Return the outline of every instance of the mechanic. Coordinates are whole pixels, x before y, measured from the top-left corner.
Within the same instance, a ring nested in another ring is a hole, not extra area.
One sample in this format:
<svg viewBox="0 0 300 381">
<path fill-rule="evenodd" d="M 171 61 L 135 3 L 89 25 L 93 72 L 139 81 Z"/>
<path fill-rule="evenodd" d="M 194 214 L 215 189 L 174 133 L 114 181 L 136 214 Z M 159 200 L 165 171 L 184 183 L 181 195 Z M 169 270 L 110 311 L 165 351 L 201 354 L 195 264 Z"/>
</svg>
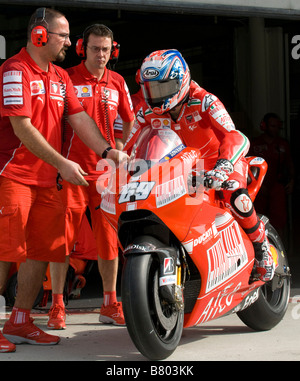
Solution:
<svg viewBox="0 0 300 381">
<path fill-rule="evenodd" d="M 116 162 L 127 159 L 127 155 L 118 150 L 112 149 L 99 130 L 93 119 L 88 116 L 79 102 L 68 74 L 58 66 L 54 65 L 52 61 L 62 62 L 71 43 L 69 37 L 69 23 L 63 14 L 53 9 L 38 8 L 29 20 L 27 45 L 17 54 L 6 61 L 0 68 L 1 104 L 0 135 L 0 227 L 1 234 L 0 251 L 0 292 L 4 290 L 11 262 L 22 262 L 18 274 L 18 291 L 11 315 L 0 334 L 0 352 L 11 352 L 16 350 L 15 344 L 26 343 L 42 345 L 50 345 L 57 344 L 61 338 L 46 333 L 33 324 L 30 314 L 34 301 L 42 285 L 48 261 L 64 262 L 66 253 L 65 230 L 65 210 L 56 188 L 57 172 L 66 181 L 75 185 L 89 186 L 84 177 L 86 173 L 79 164 L 61 155 L 62 132 L 61 121 L 63 117 L 67 117 L 70 124 L 83 141 L 100 156 L 104 154 L 108 158 Z"/>
<path fill-rule="evenodd" d="M 69 250 L 71 252 L 80 230 L 81 222 L 88 206 L 90 211 L 92 226 L 97 245 L 98 255 L 98 266 L 103 286 L 103 304 L 100 310 L 99 322 L 117 325 L 125 325 L 122 303 L 117 301 L 116 288 L 119 261 L 117 235 L 115 231 L 97 207 L 101 201 L 101 185 L 97 180 L 105 171 L 106 161 L 86 146 L 74 132 L 72 128 L 67 124 L 65 133 L 64 154 L 67 158 L 78 162 L 83 169 L 88 174 L 85 178 L 90 186 L 86 187 L 78 186 L 65 182 L 61 193 L 63 202 L 67 209 L 68 233 L 67 237 Z M 102 24 L 95 24 L 86 28 L 83 34 L 83 40 L 77 43 L 77 53 L 85 59 L 78 65 L 67 70 L 73 83 L 77 96 L 85 110 L 95 121 L 111 147 L 116 147 L 114 135 L 114 125 L 119 115 L 122 121 L 123 142 L 126 140 L 132 128 L 135 118 L 128 88 L 123 77 L 114 71 L 107 68 L 115 49 L 113 33 L 108 27 Z M 68 264 L 68 256 L 65 265 L 58 263 L 52 263 L 50 267 L 52 283 L 54 285 L 52 305 L 49 316 L 48 327 L 55 329 L 66 328 L 65 323 L 66 314 L 63 299 L 63 292 Z"/>
</svg>

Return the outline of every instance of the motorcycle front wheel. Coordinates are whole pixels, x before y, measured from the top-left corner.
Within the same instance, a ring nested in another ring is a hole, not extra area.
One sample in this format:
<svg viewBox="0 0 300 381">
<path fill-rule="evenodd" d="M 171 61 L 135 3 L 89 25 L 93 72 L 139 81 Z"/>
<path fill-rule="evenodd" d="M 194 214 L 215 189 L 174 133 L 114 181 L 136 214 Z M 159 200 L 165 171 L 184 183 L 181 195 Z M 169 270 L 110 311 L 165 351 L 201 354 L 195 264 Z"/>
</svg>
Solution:
<svg viewBox="0 0 300 381">
<path fill-rule="evenodd" d="M 161 298 L 159 291 L 159 281 L 158 277 L 159 265 L 158 259 L 152 254 L 143 254 L 130 256 L 125 260 L 122 276 L 122 301 L 125 320 L 130 337 L 137 348 L 145 357 L 151 360 L 161 360 L 170 356 L 174 351 L 178 345 L 182 335 L 184 312 L 182 308 L 178 310 L 174 304 Z"/>
</svg>

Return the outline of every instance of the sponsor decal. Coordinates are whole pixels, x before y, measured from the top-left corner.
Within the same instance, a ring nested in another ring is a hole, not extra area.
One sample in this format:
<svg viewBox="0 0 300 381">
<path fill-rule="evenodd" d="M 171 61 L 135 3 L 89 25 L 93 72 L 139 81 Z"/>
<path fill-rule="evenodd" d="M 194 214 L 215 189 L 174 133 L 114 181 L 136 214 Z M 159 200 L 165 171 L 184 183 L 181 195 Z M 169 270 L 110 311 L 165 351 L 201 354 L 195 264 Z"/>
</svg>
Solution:
<svg viewBox="0 0 300 381">
<path fill-rule="evenodd" d="M 10 97 L 8 98 L 4 98 L 4 105 L 22 105 L 23 103 L 23 98 L 21 97 Z"/>
<path fill-rule="evenodd" d="M 138 209 L 137 208 L 137 203 L 135 202 L 128 202 L 126 206 L 126 211 L 130 211 Z"/>
<path fill-rule="evenodd" d="M 194 123 L 194 118 L 192 114 L 188 114 L 190 115 L 186 115 L 185 118 L 185 122 L 188 124 Z"/>
<path fill-rule="evenodd" d="M 202 118 L 199 113 L 200 112 L 196 111 L 192 113 L 194 114 L 193 115 L 195 122 L 196 122 L 200 121 Z"/>
<path fill-rule="evenodd" d="M 156 246 L 150 243 L 141 244 L 131 243 L 133 244 L 129 244 L 124 251 L 125 252 L 127 252 L 131 250 L 136 250 L 146 252 L 150 252 L 155 250 L 156 248 Z"/>
<path fill-rule="evenodd" d="M 166 118 L 153 118 L 155 119 L 151 119 L 151 125 L 154 129 L 167 128 L 171 128 L 171 120 Z"/>
<path fill-rule="evenodd" d="M 186 124 L 192 124 L 201 120 L 202 118 L 199 113 L 200 112 L 196 111 L 190 114 L 185 116 L 185 120 Z"/>
<path fill-rule="evenodd" d="M 254 165 L 259 165 L 263 163 L 265 160 L 263 158 L 259 157 L 256 157 L 252 159 L 249 164 L 250 166 L 252 165 L 256 166 Z"/>
<path fill-rule="evenodd" d="M 101 90 L 101 95 L 102 101 L 107 102 L 108 102 L 108 104 L 115 106 L 117 106 L 119 101 L 119 93 L 117 90 L 108 88 L 106 87 L 102 87 Z"/>
<path fill-rule="evenodd" d="M 207 94 L 207 96 L 206 94 L 203 100 L 202 107 L 202 112 L 204 112 L 209 109 L 209 108 L 216 99 L 217 101 L 217 97 L 211 94 Z"/>
<path fill-rule="evenodd" d="M 125 251 L 134 250 L 132 249 L 136 250 L 140 250 L 145 252 L 149 249 L 146 246 L 137 244 L 129 244 L 131 245 L 127 246 Z"/>
<path fill-rule="evenodd" d="M 37 80 L 35 81 L 31 81 L 30 83 L 31 95 L 33 96 L 43 94 L 45 94 L 45 88 L 43 80 Z"/>
<path fill-rule="evenodd" d="M 22 72 L 20 71 L 8 71 L 3 73 L 3 83 L 18 82 L 22 82 Z"/>
<path fill-rule="evenodd" d="M 153 79 L 159 76 L 159 71 L 157 69 L 153 68 L 147 68 L 142 74 L 143 77 L 147 79 Z"/>
<path fill-rule="evenodd" d="M 227 180 L 224 184 L 223 182 L 222 188 L 225 189 L 230 189 L 232 191 L 237 189 L 241 186 L 240 185 L 239 181 L 235 180 Z M 230 207 L 229 208 L 230 210 Z"/>
<path fill-rule="evenodd" d="M 169 160 L 174 157 L 180 152 L 186 148 L 185 145 L 181 144 L 180 145 L 170 152 L 159 161 L 161 163 L 166 161 Z"/>
<path fill-rule="evenodd" d="M 228 131 L 234 130 L 235 128 L 233 121 L 224 107 L 222 103 L 218 102 L 217 102 L 211 106 L 209 113 L 214 119 Z"/>
<path fill-rule="evenodd" d="M 219 102 L 214 102 L 216 103 L 212 105 L 210 109 L 209 114 L 215 118 L 216 116 L 217 115 L 218 115 L 224 111 L 225 109 L 222 103 L 218 101 Z"/>
<path fill-rule="evenodd" d="M 176 284 L 176 275 L 167 275 L 169 276 L 164 276 L 159 278 L 159 287 L 172 284 Z"/>
<path fill-rule="evenodd" d="M 247 296 L 240 305 L 235 308 L 234 311 L 235 313 L 239 311 L 243 310 L 247 308 L 252 304 L 257 301 L 257 300 L 259 296 L 259 289 L 257 289 L 255 290 L 249 294 Z"/>
<path fill-rule="evenodd" d="M 145 119 L 142 108 L 141 108 L 137 111 L 136 116 L 137 121 L 141 123 L 141 124 L 145 123 Z"/>
<path fill-rule="evenodd" d="M 191 152 L 186 152 L 181 155 L 180 158 L 181 159 L 186 163 L 188 164 L 192 162 L 194 160 L 192 159 L 197 159 L 198 155 L 197 157 L 197 152 L 194 150 L 189 151 Z"/>
<path fill-rule="evenodd" d="M 110 192 L 106 189 L 102 194 L 101 207 L 101 209 L 110 214 L 116 215 L 115 197 L 115 194 Z"/>
<path fill-rule="evenodd" d="M 61 101 L 63 100 L 65 93 L 65 84 L 60 84 L 62 83 L 50 81 L 50 98 L 53 99 Z"/>
<path fill-rule="evenodd" d="M 218 292 L 217 296 L 213 296 L 207 304 L 196 324 L 203 323 L 214 318 L 218 315 L 222 313 L 224 309 L 228 309 L 232 304 L 235 295 L 241 286 L 241 281 L 233 289 L 234 283 L 230 284 L 222 290 Z"/>
<path fill-rule="evenodd" d="M 213 223 L 211 227 L 198 237 L 196 239 L 192 239 L 183 243 L 184 246 L 188 253 L 188 254 L 192 255 L 193 253 L 193 248 L 201 244 L 205 244 L 211 240 L 212 238 L 217 236 L 218 234 L 215 223 Z"/>
<path fill-rule="evenodd" d="M 159 208 L 171 203 L 176 200 L 178 199 L 187 193 L 182 174 L 181 176 L 175 178 L 160 185 L 157 185 L 156 190 L 155 188 L 156 207 Z"/>
<path fill-rule="evenodd" d="M 206 287 L 206 292 L 210 291 L 215 288 L 228 279 L 242 268 L 243 268 L 248 261 L 248 257 L 240 231 L 237 222 L 233 221 L 228 227 L 219 232 L 220 234 L 220 238 L 212 247 L 207 250 L 208 266 L 208 277 Z"/>
<path fill-rule="evenodd" d="M 242 212 L 247 213 L 251 210 L 252 206 L 252 202 L 250 198 L 245 194 L 241 194 L 235 199 L 234 203 L 237 209 Z"/>
<path fill-rule="evenodd" d="M 18 84 L 14 83 L 16 84 L 9 84 L 3 85 L 3 97 L 12 96 L 22 96 L 23 91 L 22 86 L 22 84 Z"/>
<path fill-rule="evenodd" d="M 164 275 L 173 274 L 174 272 L 175 267 L 174 266 L 174 262 L 173 258 L 169 257 L 168 258 L 164 258 Z"/>
<path fill-rule="evenodd" d="M 90 85 L 82 85 L 78 86 L 74 86 L 75 92 L 78 98 L 88 97 L 92 97 L 93 96 L 92 91 L 92 86 Z"/>
</svg>

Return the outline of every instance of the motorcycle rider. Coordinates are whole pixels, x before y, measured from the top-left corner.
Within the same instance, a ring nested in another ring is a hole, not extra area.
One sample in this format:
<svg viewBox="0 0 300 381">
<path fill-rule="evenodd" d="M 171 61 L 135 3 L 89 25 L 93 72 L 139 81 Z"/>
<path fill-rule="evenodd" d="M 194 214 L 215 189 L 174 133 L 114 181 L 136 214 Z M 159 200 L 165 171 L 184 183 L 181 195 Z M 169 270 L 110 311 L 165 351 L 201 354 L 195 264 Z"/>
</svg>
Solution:
<svg viewBox="0 0 300 381">
<path fill-rule="evenodd" d="M 223 191 L 225 205 L 229 207 L 238 222 L 253 243 L 255 251 L 255 263 L 252 277 L 265 281 L 271 280 L 274 275 L 274 263 L 263 222 L 258 218 L 251 199 L 247 190 L 247 175 L 248 165 L 245 157 L 249 148 L 249 142 L 246 136 L 236 129 L 232 120 L 221 101 L 214 95 L 208 92 L 191 79 L 189 68 L 187 64 L 179 51 L 173 49 L 155 51 L 146 57 L 141 65 L 139 81 L 146 101 L 137 112 L 137 120 L 141 128 L 150 125 L 155 128 L 159 125 L 172 129 L 178 134 L 186 146 L 198 148 L 204 161 L 204 168 L 206 172 L 204 176 L 204 184 L 206 188 L 220 190 L 226 180 L 227 187 Z M 131 147 L 130 139 L 125 148 Z"/>
</svg>

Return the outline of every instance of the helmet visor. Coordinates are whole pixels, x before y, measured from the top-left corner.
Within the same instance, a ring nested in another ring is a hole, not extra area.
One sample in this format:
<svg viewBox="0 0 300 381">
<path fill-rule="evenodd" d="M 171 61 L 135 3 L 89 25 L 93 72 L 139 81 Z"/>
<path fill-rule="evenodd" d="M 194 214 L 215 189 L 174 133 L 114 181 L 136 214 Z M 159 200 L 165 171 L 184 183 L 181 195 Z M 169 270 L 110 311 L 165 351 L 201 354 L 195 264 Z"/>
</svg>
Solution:
<svg viewBox="0 0 300 381">
<path fill-rule="evenodd" d="M 178 79 L 171 79 L 173 80 L 161 81 L 154 81 L 144 82 L 141 84 L 144 90 L 144 95 L 147 102 L 151 105 L 159 105 L 163 103 L 167 99 L 175 95 L 180 89 L 180 84 Z"/>
</svg>

